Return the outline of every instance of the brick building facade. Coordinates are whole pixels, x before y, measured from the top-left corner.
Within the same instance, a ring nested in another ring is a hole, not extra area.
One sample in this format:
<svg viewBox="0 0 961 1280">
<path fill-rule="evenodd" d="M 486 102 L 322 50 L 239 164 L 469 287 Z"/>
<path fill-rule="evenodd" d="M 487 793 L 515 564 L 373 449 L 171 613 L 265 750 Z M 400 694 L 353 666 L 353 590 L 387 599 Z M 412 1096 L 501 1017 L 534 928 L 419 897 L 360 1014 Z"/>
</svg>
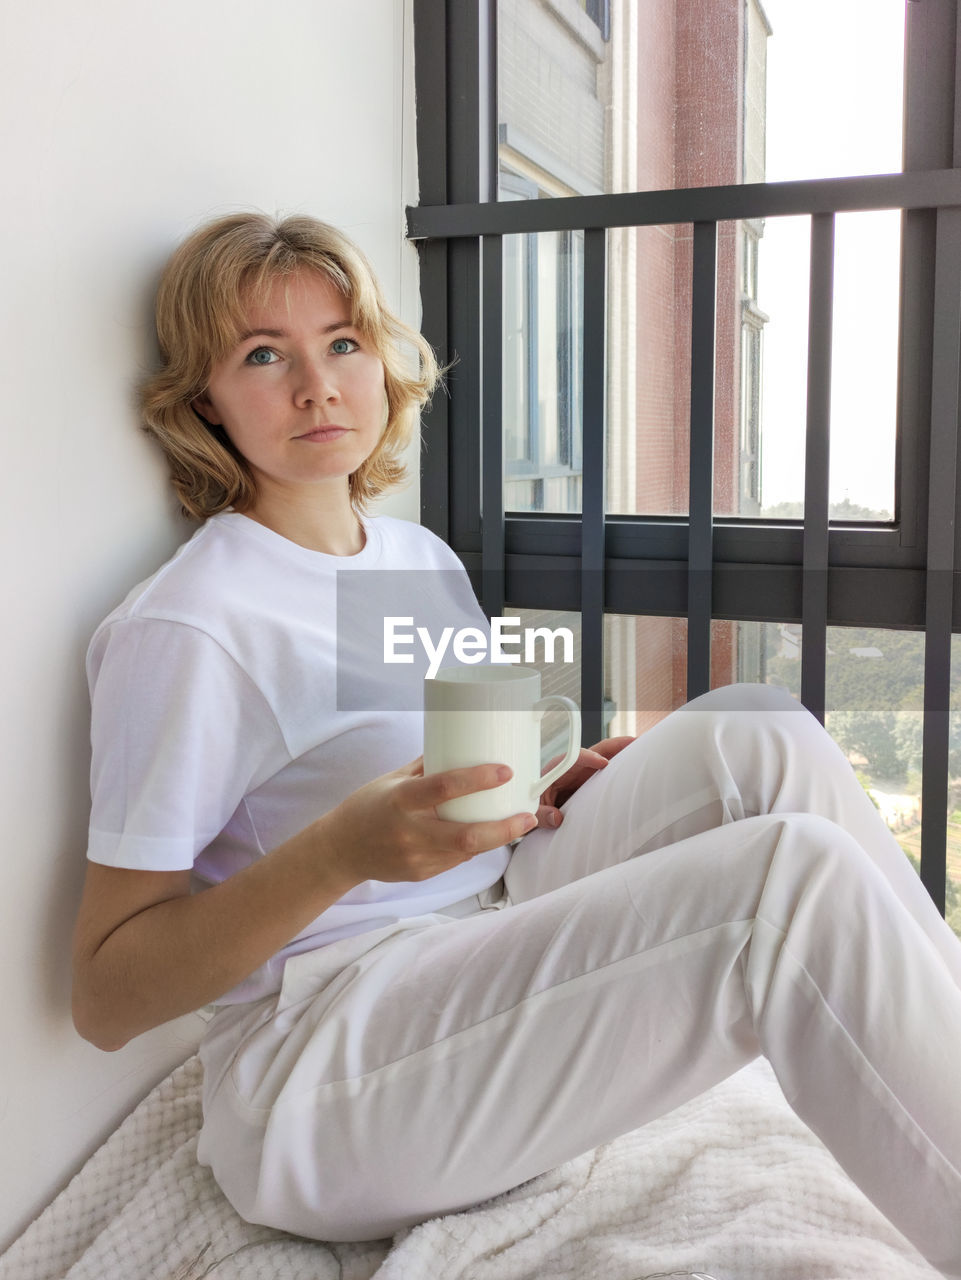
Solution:
<svg viewBox="0 0 961 1280">
<path fill-rule="evenodd" d="M 498 0 L 499 114 L 502 198 L 541 198 L 571 194 L 728 184 L 763 180 L 767 20 L 758 0 L 610 0 L 601 4 L 571 0 Z M 611 233 L 609 267 L 608 508 L 612 513 L 681 514 L 687 512 L 690 348 L 691 227 L 648 227 Z M 529 243 L 506 246 L 505 351 L 506 497 L 513 509 L 567 511 L 580 509 L 577 384 L 579 237 L 512 237 Z M 763 318 L 756 305 L 756 242 L 764 227 L 730 223 L 719 227 L 715 415 L 715 510 L 720 514 L 755 514 L 760 503 L 757 398 Z M 685 698 L 686 626 L 682 619 L 608 617 L 607 669 L 615 732 L 639 732 Z M 739 651 L 736 623 L 714 623 L 713 683 L 756 676 L 750 655 Z M 556 671 L 544 677 L 560 686 L 574 679 Z"/>
</svg>

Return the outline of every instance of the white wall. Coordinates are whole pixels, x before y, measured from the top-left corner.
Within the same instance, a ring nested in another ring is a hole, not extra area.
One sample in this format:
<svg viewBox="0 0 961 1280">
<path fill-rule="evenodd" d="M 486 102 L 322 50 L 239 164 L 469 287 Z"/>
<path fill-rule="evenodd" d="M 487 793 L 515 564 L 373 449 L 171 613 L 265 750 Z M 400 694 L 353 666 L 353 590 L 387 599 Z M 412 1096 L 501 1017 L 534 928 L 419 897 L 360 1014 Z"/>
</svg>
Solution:
<svg viewBox="0 0 961 1280">
<path fill-rule="evenodd" d="M 9 1243 L 152 1084 L 191 1052 L 202 1023 L 192 1016 L 141 1038 L 116 1055 L 102 1054 L 77 1038 L 69 1019 L 69 941 L 82 878 L 87 805 L 88 709 L 82 665 L 86 642 L 99 619 L 189 533 L 168 496 L 164 466 L 136 425 L 131 388 L 152 359 L 151 297 L 161 263 L 180 236 L 207 217 L 252 205 L 270 212 L 309 212 L 342 226 L 368 251 L 394 305 L 417 324 L 416 254 L 404 241 L 403 205 L 414 199 L 410 0 L 85 0 L 37 0 L 32 5 L 5 0 L 0 68 L 0 138 L 3 355 L 2 624 L 3 716 L 0 722 L 4 876 L 0 901 L 0 966 L 5 977 L 0 1068 L 0 1249 Z M 416 492 L 408 491 L 390 510 L 416 520 Z"/>
</svg>

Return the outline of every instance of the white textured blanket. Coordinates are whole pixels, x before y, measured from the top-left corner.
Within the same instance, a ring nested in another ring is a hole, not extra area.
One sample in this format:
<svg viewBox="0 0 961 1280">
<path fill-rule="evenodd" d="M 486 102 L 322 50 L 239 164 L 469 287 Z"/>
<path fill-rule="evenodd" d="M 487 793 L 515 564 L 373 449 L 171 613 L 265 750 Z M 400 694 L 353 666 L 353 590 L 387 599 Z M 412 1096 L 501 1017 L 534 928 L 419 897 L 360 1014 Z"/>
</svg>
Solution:
<svg viewBox="0 0 961 1280">
<path fill-rule="evenodd" d="M 933 1280 L 936 1274 L 878 1214 L 786 1106 L 766 1064 L 757 1062 L 718 1088 L 660 1120 L 466 1213 L 436 1219 L 383 1243 L 326 1246 L 246 1224 L 235 1215 L 195 1155 L 200 1115 L 200 1064 L 193 1057 L 158 1085 L 0 1261 L 1 1280 L 358 1280 L 636 1280 L 656 1274 L 702 1271 L 723 1280 Z"/>
</svg>

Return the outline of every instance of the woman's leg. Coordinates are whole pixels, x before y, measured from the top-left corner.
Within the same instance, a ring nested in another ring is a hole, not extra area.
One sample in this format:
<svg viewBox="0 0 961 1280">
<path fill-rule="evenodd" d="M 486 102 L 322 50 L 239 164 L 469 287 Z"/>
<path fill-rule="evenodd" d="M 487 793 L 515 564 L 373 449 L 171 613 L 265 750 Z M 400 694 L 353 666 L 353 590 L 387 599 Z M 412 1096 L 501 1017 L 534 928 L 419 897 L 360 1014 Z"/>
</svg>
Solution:
<svg viewBox="0 0 961 1280">
<path fill-rule="evenodd" d="M 347 941 L 295 959 L 276 1016 L 253 1033 L 209 1103 L 200 1151 L 243 1216 L 321 1239 L 370 1239 L 488 1197 L 666 1112 L 719 1081 L 761 1052 L 769 1058 L 791 1104 L 880 1208 L 948 1276 L 961 1278 L 961 1113 L 957 1093 L 961 992 L 886 878 L 848 833 L 817 815 L 778 814 L 747 818 L 607 869 L 509 909 Z"/>
<path fill-rule="evenodd" d="M 208 1100 L 201 1154 L 243 1215 L 321 1239 L 369 1238 L 488 1197 L 675 1107 L 764 1052 L 791 1103 L 880 1207 L 946 1275 L 961 1277 L 961 1116 L 957 1088 L 961 1028 L 960 947 L 935 911 L 841 755 L 805 711 L 768 691 L 738 688 L 701 698 L 632 745 L 570 801 L 562 827 L 525 838 L 507 875 L 514 906 L 460 920 L 420 921 L 335 944 L 289 962 L 278 1011 L 252 1033 Z"/>
<path fill-rule="evenodd" d="M 863 789 L 842 752 L 813 716 L 785 691 L 771 686 L 742 684 L 717 689 L 685 705 L 635 741 L 568 801 L 561 828 L 535 830 L 519 844 L 505 878 L 512 902 L 521 902 L 595 871 L 733 821 L 766 813 L 809 813 L 826 817 L 848 832 L 872 858 L 961 985 L 961 947 L 949 931 L 909 862 Z M 619 815 L 616 823 L 608 820 L 613 810 Z"/>
</svg>

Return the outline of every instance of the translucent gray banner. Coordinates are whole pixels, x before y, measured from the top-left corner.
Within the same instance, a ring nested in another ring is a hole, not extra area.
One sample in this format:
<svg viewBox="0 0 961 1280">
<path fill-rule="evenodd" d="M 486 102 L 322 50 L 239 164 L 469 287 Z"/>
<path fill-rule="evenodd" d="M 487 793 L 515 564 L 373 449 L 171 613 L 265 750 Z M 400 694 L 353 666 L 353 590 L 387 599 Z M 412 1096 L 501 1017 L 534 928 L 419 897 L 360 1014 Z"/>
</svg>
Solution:
<svg viewBox="0 0 961 1280">
<path fill-rule="evenodd" d="M 423 705 L 423 681 L 445 667 L 497 663 L 543 667 L 545 662 L 574 666 L 580 660 L 571 628 L 522 626 L 520 616 L 506 613 L 487 622 L 464 575 L 456 571 L 432 570 L 389 571 L 344 570 L 337 574 L 337 705 L 339 710 L 420 710 Z"/>
</svg>

